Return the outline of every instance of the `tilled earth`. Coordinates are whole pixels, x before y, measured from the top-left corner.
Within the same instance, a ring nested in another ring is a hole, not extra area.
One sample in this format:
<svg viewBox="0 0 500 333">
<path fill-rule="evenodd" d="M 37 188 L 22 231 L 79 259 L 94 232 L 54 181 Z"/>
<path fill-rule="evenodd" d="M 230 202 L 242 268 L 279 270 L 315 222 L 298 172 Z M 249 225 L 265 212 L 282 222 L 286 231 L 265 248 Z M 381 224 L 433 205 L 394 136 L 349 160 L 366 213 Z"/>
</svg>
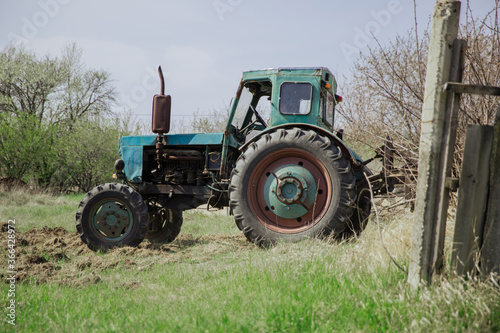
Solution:
<svg viewBox="0 0 500 333">
<path fill-rule="evenodd" d="M 253 244 L 249 243 L 243 235 L 211 235 L 195 237 L 189 234 L 181 235 L 173 242 L 169 244 L 152 244 L 145 240 L 137 247 L 126 247 L 118 248 L 102 253 L 93 252 L 82 242 L 77 232 L 70 232 L 61 227 L 52 228 L 44 227 L 40 229 L 36 228 L 22 233 L 16 232 L 16 278 L 18 282 L 47 283 L 56 283 L 73 286 L 93 284 L 100 281 L 100 272 L 117 268 L 138 271 L 146 270 L 155 265 L 186 261 L 193 262 L 203 262 L 208 261 L 215 256 L 229 254 L 237 250 L 256 248 Z M 7 254 L 7 223 L 1 223 L 2 239 L 0 243 L 4 254 Z M 7 274 L 4 269 L 0 276 L 4 281 Z M 7 264 L 7 257 L 3 261 Z M 125 285 L 123 287 L 134 287 Z"/>
</svg>

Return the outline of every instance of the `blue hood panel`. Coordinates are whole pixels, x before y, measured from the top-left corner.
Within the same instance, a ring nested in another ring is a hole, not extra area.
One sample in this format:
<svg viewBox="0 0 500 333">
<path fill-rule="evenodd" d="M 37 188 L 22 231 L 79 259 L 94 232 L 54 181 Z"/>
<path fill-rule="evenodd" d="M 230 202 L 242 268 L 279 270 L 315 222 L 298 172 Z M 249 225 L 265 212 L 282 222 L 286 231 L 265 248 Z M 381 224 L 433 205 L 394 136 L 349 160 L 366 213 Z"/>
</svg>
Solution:
<svg viewBox="0 0 500 333">
<path fill-rule="evenodd" d="M 143 146 L 155 146 L 157 135 L 146 135 L 144 136 L 124 136 L 119 139 L 119 153 L 125 164 L 124 172 L 128 180 L 132 182 L 138 183 L 142 182 L 143 160 Z M 205 133 L 201 134 L 173 134 L 164 136 L 164 142 L 165 146 L 189 146 L 196 145 L 198 146 L 217 145 L 221 146 L 223 139 L 223 133 Z"/>
</svg>

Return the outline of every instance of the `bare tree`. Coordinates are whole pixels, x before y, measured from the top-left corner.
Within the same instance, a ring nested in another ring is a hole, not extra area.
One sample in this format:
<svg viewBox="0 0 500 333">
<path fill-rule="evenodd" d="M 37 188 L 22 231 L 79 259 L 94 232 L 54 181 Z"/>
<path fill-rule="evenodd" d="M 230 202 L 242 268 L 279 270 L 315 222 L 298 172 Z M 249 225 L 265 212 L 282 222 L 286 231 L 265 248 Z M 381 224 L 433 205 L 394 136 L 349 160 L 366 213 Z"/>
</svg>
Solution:
<svg viewBox="0 0 500 333">
<path fill-rule="evenodd" d="M 111 112 L 111 106 L 115 100 L 115 92 L 112 86 L 109 73 L 101 70 L 86 69 L 81 58 L 82 51 L 73 44 L 64 48 L 62 58 L 46 56 L 39 59 L 33 52 L 22 47 L 8 46 L 0 55 L 0 112 L 21 115 L 36 116 L 40 123 L 44 121 L 49 123 L 68 122 L 73 122 L 84 116 L 96 116 Z"/>
<path fill-rule="evenodd" d="M 428 41 L 429 37 L 427 32 L 420 36 L 416 31 L 417 24 L 415 20 L 415 28 L 403 35 L 399 35 L 387 46 L 379 45 L 360 55 L 355 64 L 354 71 L 351 77 L 345 79 L 342 92 L 345 102 L 340 105 L 338 110 L 341 117 L 341 124 L 346 127 L 346 137 L 351 140 L 357 140 L 376 147 L 381 145 L 386 135 L 391 135 L 403 161 L 414 159 L 418 156 L 421 114 L 424 91 Z M 466 21 L 460 28 L 460 38 L 467 39 L 467 47 L 463 82 L 468 83 L 500 86 L 500 49 L 498 15 L 500 2 L 497 0 L 492 10 L 483 18 L 479 19 L 474 16 L 468 2 L 466 6 Z M 499 101 L 499 97 L 470 96 L 464 94 L 461 106 L 454 169 L 456 175 L 460 169 L 466 123 L 491 124 L 494 118 L 494 107 Z"/>
<path fill-rule="evenodd" d="M 223 132 L 225 131 L 230 111 L 229 106 L 221 109 L 214 109 L 206 116 L 202 115 L 197 112 L 194 113 L 193 120 L 189 125 L 187 129 L 188 132 L 197 133 L 204 133 Z"/>
<path fill-rule="evenodd" d="M 55 112 L 53 116 L 56 121 L 66 121 L 74 122 L 84 116 L 91 117 L 99 116 L 111 113 L 111 107 L 115 100 L 116 95 L 108 72 L 101 70 L 86 69 L 81 59 L 82 54 L 82 50 L 77 48 L 75 44 L 73 44 L 64 50 L 62 62 L 65 68 L 64 83 L 61 88 L 61 90 L 57 105 L 54 109 Z"/>
<path fill-rule="evenodd" d="M 81 190 L 90 183 L 94 183 L 104 177 L 102 162 L 107 161 L 110 165 L 115 157 L 117 137 L 113 135 L 126 125 L 109 119 L 105 124 L 103 116 L 110 114 L 115 95 L 109 75 L 106 71 L 87 69 L 82 61 L 81 52 L 74 44 L 64 48 L 62 57 L 37 57 L 35 53 L 22 47 L 9 46 L 0 53 L 0 177 L 7 177 L 32 181 L 38 185 L 45 187 L 53 185 L 55 181 L 66 186 L 78 186 Z M 82 174 L 86 176 L 85 182 L 76 184 Z M 84 158 L 90 161 L 85 165 Z"/>
<path fill-rule="evenodd" d="M 50 105 L 51 95 L 57 93 L 63 83 L 64 77 L 64 71 L 62 63 L 56 59 L 47 56 L 40 59 L 36 58 L 33 53 L 23 48 L 18 48 L 10 46 L 0 53 L 0 111 L 18 115 L 36 116 L 40 123 L 46 114 L 47 109 Z"/>
</svg>

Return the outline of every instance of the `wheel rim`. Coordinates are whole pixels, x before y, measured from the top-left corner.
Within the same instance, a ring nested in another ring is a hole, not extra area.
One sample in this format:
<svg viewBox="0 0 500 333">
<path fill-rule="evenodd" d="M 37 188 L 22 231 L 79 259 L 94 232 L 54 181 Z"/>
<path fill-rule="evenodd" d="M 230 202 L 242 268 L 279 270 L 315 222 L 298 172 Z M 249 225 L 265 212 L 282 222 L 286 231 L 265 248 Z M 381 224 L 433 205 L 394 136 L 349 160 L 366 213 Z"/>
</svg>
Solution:
<svg viewBox="0 0 500 333">
<path fill-rule="evenodd" d="M 91 226 L 94 233 L 97 237 L 105 241 L 117 242 L 125 238 L 131 231 L 133 223 L 133 216 L 130 207 L 122 201 L 117 199 L 104 199 L 97 203 L 91 211 Z"/>
<path fill-rule="evenodd" d="M 164 208 L 154 205 L 150 205 L 150 221 L 148 227 L 148 233 L 146 234 L 146 238 L 153 238 L 162 232 L 167 226 L 170 220 L 170 216 L 168 210 Z"/>
<path fill-rule="evenodd" d="M 332 188 L 329 175 L 323 164 L 312 153 L 296 148 L 288 148 L 267 156 L 259 162 L 250 175 L 249 184 L 247 191 L 250 208 L 261 223 L 267 228 L 280 233 L 297 233 L 312 227 L 323 217 L 327 210 L 332 197 Z"/>
</svg>

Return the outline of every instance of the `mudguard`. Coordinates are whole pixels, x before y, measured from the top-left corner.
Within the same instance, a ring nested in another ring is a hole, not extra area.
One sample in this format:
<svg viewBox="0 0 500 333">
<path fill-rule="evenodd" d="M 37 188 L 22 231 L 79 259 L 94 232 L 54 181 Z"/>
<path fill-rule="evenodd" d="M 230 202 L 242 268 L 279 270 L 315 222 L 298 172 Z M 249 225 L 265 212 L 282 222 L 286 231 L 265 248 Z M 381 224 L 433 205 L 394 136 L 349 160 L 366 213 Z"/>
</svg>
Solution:
<svg viewBox="0 0 500 333">
<path fill-rule="evenodd" d="M 369 174 L 371 174 L 367 167 L 362 164 L 363 160 L 356 152 L 349 148 L 347 146 L 344 142 L 333 133 L 326 130 L 320 127 L 309 124 L 303 123 L 295 123 L 291 124 L 285 124 L 272 127 L 268 128 L 258 135 L 254 137 L 239 148 L 242 151 L 244 151 L 248 145 L 255 141 L 261 136 L 270 131 L 273 131 L 282 128 L 291 128 L 296 127 L 306 129 L 310 129 L 316 132 L 329 138 L 339 147 L 346 157 L 350 162 L 355 174 L 357 180 L 360 180 L 364 178 L 363 174 L 363 170 Z"/>
</svg>

